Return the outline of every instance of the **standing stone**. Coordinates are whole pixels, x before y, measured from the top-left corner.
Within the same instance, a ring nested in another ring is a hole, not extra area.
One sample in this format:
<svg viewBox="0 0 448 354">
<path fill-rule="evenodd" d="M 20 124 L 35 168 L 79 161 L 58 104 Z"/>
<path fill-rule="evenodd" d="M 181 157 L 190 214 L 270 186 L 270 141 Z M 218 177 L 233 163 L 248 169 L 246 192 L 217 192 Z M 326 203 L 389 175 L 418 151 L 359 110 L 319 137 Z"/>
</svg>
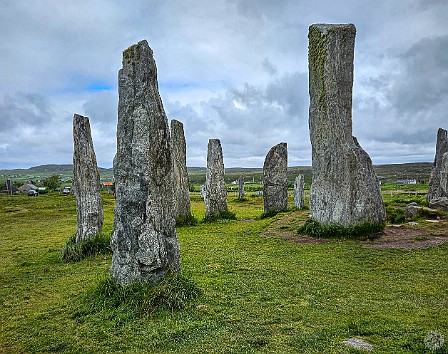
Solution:
<svg viewBox="0 0 448 354">
<path fill-rule="evenodd" d="M 205 199 L 206 216 L 228 210 L 227 203 L 227 190 L 224 178 L 224 167 L 222 149 L 221 144 L 219 139 L 209 139 L 208 145 L 206 178 L 205 189 Z"/>
<path fill-rule="evenodd" d="M 294 203 L 296 208 L 299 209 L 303 209 L 304 207 L 304 175 L 300 174 L 295 178 L 294 187 Z"/>
<path fill-rule="evenodd" d="M 73 124 L 74 152 L 73 157 L 73 173 L 74 177 L 73 188 L 76 199 L 77 215 L 77 222 L 76 243 L 92 238 L 101 233 L 104 219 L 102 199 L 100 193 L 100 175 L 98 170 L 97 163 L 92 140 L 89 118 L 74 113 Z"/>
<path fill-rule="evenodd" d="M 189 189 L 189 184 L 186 161 L 186 144 L 183 127 L 183 124 L 179 121 L 173 119 L 171 122 L 171 132 L 172 150 L 174 169 L 174 214 L 175 218 L 182 216 L 187 216 L 191 215 Z"/>
<path fill-rule="evenodd" d="M 153 57 L 153 52 L 146 41 L 142 41 L 123 51 L 122 68 L 119 72 L 118 88 L 119 94 L 117 136 L 117 151 L 114 161 L 114 172 L 116 191 L 116 201 L 114 226 L 111 238 L 111 245 L 113 252 L 111 274 L 114 280 L 122 285 L 134 282 L 159 282 L 170 271 L 180 271 L 180 252 L 175 227 L 174 211 L 173 166 L 170 137 L 168 122 L 158 90 L 156 62 Z"/>
<path fill-rule="evenodd" d="M 205 202 L 206 190 L 205 185 L 200 185 L 200 194 L 204 201 L 205 204 Z"/>
<path fill-rule="evenodd" d="M 271 148 L 265 159 L 263 169 L 263 185 L 264 207 L 264 213 L 282 211 L 287 209 L 288 205 L 288 195 L 287 188 L 288 190 L 287 167 L 287 143 L 279 143 Z"/>
<path fill-rule="evenodd" d="M 446 159 L 444 164 L 443 160 L 444 154 L 448 152 L 448 137 L 447 130 L 439 128 L 437 133 L 436 150 L 433 169 L 431 173 L 427 198 L 427 202 L 431 203 L 432 199 L 437 198 L 444 197 L 448 197 L 448 193 L 446 191 L 447 178 L 446 176 Z M 445 191 L 444 193 L 443 187 L 445 187 Z M 441 172 L 445 169 L 444 173 Z"/>
<path fill-rule="evenodd" d="M 378 179 L 373 169 L 370 157 L 361 147 L 356 138 L 352 136 L 352 97 L 354 49 L 356 30 L 353 24 L 342 25 L 314 24 L 309 27 L 309 85 L 310 99 L 309 118 L 310 138 L 312 146 L 313 177 L 310 195 L 310 207 L 313 219 L 322 224 L 335 224 L 347 226 L 365 223 L 384 225 L 386 217 Z"/>
<path fill-rule="evenodd" d="M 238 181 L 238 198 L 239 200 L 243 200 L 244 198 L 244 179 L 243 175 L 241 175 Z"/>
</svg>

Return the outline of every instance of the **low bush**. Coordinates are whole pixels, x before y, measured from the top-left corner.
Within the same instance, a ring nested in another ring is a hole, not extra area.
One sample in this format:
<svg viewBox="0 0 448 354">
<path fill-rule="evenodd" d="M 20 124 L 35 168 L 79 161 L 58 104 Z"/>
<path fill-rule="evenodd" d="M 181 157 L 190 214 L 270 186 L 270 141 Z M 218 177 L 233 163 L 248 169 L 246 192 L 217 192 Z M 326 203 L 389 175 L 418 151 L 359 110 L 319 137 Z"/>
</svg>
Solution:
<svg viewBox="0 0 448 354">
<path fill-rule="evenodd" d="M 76 243 L 76 233 L 69 238 L 62 250 L 61 255 L 61 259 L 66 262 L 76 262 L 81 260 L 89 256 L 99 254 L 110 254 L 112 253 L 110 245 L 110 236 L 101 234 L 94 237 L 95 238 L 88 239 L 78 243 Z"/>
<path fill-rule="evenodd" d="M 334 224 L 326 225 L 322 225 L 316 221 L 310 218 L 298 229 L 298 234 L 305 234 L 316 237 L 321 238 L 355 238 L 361 236 L 365 236 L 374 234 L 379 233 L 383 231 L 385 226 L 384 224 L 380 224 L 364 223 L 356 225 L 345 227 L 340 225 Z"/>
<path fill-rule="evenodd" d="M 386 209 L 386 218 L 389 223 L 394 224 L 399 224 L 404 222 L 405 220 L 404 210 L 402 208 L 396 207 L 387 206 Z"/>
<path fill-rule="evenodd" d="M 236 214 L 227 210 L 226 211 L 222 211 L 206 215 L 204 219 L 203 220 L 204 223 L 213 222 L 221 219 L 230 220 L 236 220 Z"/>
<path fill-rule="evenodd" d="M 286 209 L 284 210 L 271 210 L 267 212 L 262 213 L 261 217 L 260 218 L 262 219 L 272 217 L 278 214 L 283 212 L 287 212 L 288 210 Z"/>
<path fill-rule="evenodd" d="M 192 300 L 201 295 L 202 291 L 197 287 L 193 280 L 176 272 L 169 272 L 160 283 L 155 284 L 151 283 L 147 283 L 135 282 L 128 285 L 122 285 L 118 284 L 110 277 L 100 282 L 98 286 L 88 291 L 83 300 L 84 312 L 88 312 L 125 310 L 133 317 L 142 317 L 151 313 L 157 310 L 166 310 L 171 311 L 180 310 L 185 308 L 192 304 Z"/>
<path fill-rule="evenodd" d="M 193 226 L 197 224 L 198 221 L 191 213 L 187 215 L 181 215 L 176 218 L 176 225 L 177 227 L 186 226 Z"/>
</svg>

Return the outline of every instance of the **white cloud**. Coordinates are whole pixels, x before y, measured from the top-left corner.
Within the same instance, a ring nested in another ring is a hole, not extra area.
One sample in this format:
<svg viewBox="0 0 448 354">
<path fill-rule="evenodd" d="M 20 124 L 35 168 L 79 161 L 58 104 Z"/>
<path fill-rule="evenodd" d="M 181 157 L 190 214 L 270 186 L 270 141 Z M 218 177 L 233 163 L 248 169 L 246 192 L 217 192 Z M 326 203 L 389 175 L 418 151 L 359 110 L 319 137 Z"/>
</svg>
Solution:
<svg viewBox="0 0 448 354">
<path fill-rule="evenodd" d="M 0 73 L 0 167 L 25 167 L 47 163 L 70 163 L 72 159 L 72 118 L 75 113 L 89 115 L 98 163 L 110 168 L 115 151 L 115 134 L 117 115 L 117 73 L 121 65 L 121 51 L 145 37 L 154 51 L 158 67 L 160 91 L 169 119 L 178 119 L 184 123 L 187 140 L 189 166 L 205 165 L 208 138 L 221 138 L 226 166 L 260 167 L 270 147 L 282 141 L 288 142 L 290 165 L 311 164 L 308 122 L 307 32 L 309 24 L 322 22 L 353 23 L 357 26 L 353 123 L 354 133 L 375 163 L 415 161 L 432 161 L 437 127 L 447 127 L 446 113 L 448 109 L 447 68 L 448 2 L 438 0 L 404 1 L 368 0 L 359 2 L 320 0 L 316 1 L 220 0 L 199 3 L 193 0 L 176 2 L 137 0 L 131 3 L 100 0 L 80 0 L 71 4 L 54 0 L 5 0 L 0 3 L 1 62 Z"/>
</svg>

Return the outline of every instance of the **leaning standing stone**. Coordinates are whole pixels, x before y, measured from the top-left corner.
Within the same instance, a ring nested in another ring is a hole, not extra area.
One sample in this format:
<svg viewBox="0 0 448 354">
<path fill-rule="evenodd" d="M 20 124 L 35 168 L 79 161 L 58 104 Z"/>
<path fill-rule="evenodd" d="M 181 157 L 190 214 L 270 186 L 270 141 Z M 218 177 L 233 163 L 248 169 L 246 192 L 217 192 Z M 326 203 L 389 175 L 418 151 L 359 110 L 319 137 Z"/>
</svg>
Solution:
<svg viewBox="0 0 448 354">
<path fill-rule="evenodd" d="M 304 207 L 304 175 L 300 174 L 295 178 L 294 187 L 294 199 L 295 207 L 298 209 L 303 209 Z"/>
<path fill-rule="evenodd" d="M 209 139 L 208 145 L 206 178 L 205 191 L 205 198 L 204 198 L 207 216 L 215 213 L 223 212 L 228 210 L 227 203 L 227 189 L 224 178 L 224 167 L 222 149 L 221 144 L 219 139 Z"/>
<path fill-rule="evenodd" d="M 77 215 L 77 221 L 76 244 L 87 239 L 93 238 L 97 235 L 101 234 L 104 218 L 102 201 L 100 193 L 100 175 L 98 170 L 97 163 L 92 140 L 89 118 L 74 113 L 73 124 L 74 152 L 73 157 L 73 170 L 74 178 L 73 189 L 76 197 Z"/>
<path fill-rule="evenodd" d="M 244 198 L 244 179 L 243 175 L 241 175 L 238 181 L 238 198 L 239 200 L 243 200 Z"/>
<path fill-rule="evenodd" d="M 313 177 L 310 195 L 310 207 L 313 219 L 322 224 L 337 224 L 345 227 L 358 224 L 367 223 L 380 226 L 385 224 L 386 216 L 378 179 L 373 169 L 370 157 L 361 147 L 356 138 L 352 136 L 352 97 L 354 49 L 356 29 L 352 24 L 342 25 L 316 24 L 309 27 L 309 83 L 310 101 L 309 116 L 310 138 L 312 146 Z"/>
<path fill-rule="evenodd" d="M 288 187 L 287 172 L 287 143 L 279 143 L 271 148 L 265 159 L 263 169 L 263 187 L 264 209 L 264 213 L 274 212 L 286 210 L 288 206 L 288 196 L 287 191 Z"/>
<path fill-rule="evenodd" d="M 447 179 L 446 172 L 443 172 L 443 169 L 447 170 L 446 163 L 447 163 L 445 159 L 445 166 L 443 160 L 444 154 L 448 152 L 448 137 L 447 130 L 439 128 L 437 133 L 436 150 L 433 169 L 431 173 L 429 184 L 427 199 L 428 203 L 431 203 L 432 199 L 437 198 L 444 197 L 448 197 L 448 193 L 446 190 Z M 445 186 L 445 192 L 443 189 Z"/>
<path fill-rule="evenodd" d="M 156 63 L 151 49 L 145 40 L 124 50 L 123 55 L 122 68 L 119 72 L 119 93 L 117 139 L 117 151 L 114 161 L 114 174 L 116 185 L 116 201 L 114 225 L 111 242 L 113 252 L 111 274 L 114 280 L 120 284 L 128 284 L 132 282 L 158 282 L 170 271 L 180 271 L 180 252 L 175 227 L 174 211 L 173 168 L 169 127 L 168 122 L 158 90 Z"/>
<path fill-rule="evenodd" d="M 179 121 L 173 119 L 171 122 L 171 133 L 172 149 L 174 168 L 174 202 L 175 212 L 174 214 L 175 218 L 182 216 L 187 216 L 191 215 L 190 205 L 189 184 L 186 161 L 186 143 L 184 133 L 183 124 Z"/>
</svg>

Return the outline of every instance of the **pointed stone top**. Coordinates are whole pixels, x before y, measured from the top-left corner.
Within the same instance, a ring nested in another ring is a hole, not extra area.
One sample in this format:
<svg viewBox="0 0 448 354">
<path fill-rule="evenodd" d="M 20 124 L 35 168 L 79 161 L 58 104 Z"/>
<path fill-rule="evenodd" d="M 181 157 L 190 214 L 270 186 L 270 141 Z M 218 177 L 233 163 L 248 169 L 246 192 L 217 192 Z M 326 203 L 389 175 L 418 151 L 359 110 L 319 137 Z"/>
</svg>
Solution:
<svg viewBox="0 0 448 354">
<path fill-rule="evenodd" d="M 171 128 L 176 127 L 183 127 L 183 123 L 182 122 L 175 119 L 172 119 L 170 125 L 171 123 Z"/>
</svg>

